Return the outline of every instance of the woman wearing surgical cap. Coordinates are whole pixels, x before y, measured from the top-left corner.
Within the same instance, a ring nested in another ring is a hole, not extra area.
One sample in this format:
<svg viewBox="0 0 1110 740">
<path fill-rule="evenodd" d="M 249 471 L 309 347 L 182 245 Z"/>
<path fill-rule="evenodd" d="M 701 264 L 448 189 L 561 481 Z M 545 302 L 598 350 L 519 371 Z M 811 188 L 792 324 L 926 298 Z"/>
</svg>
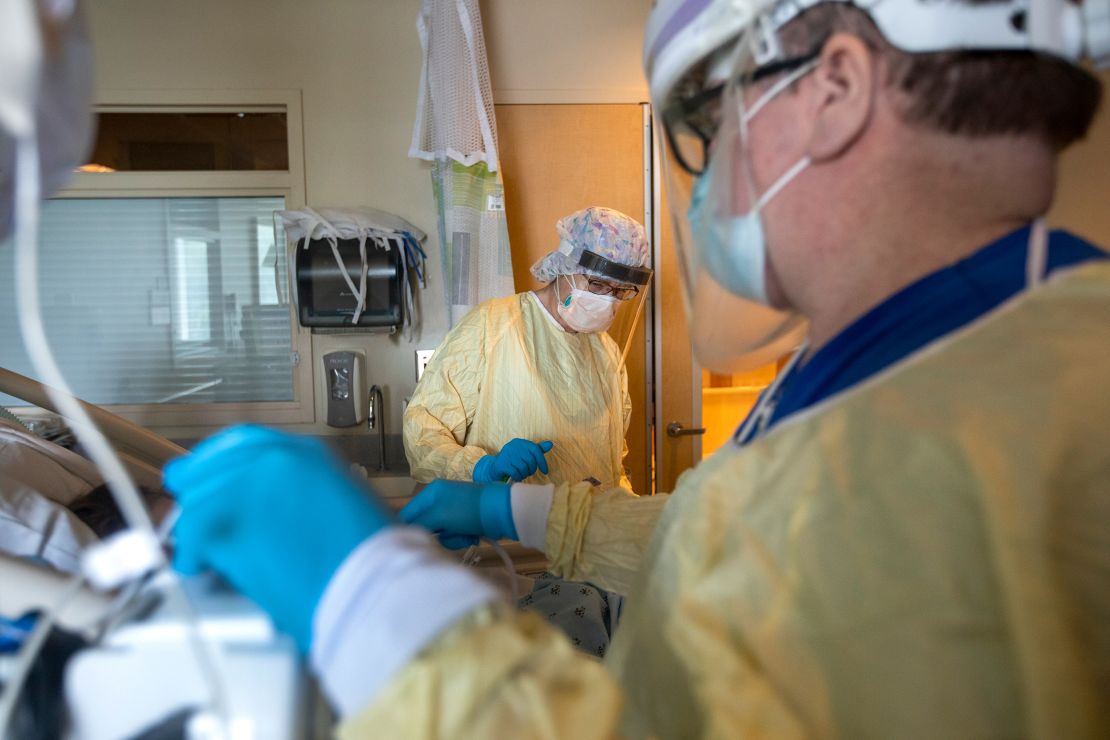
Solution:
<svg viewBox="0 0 1110 740">
<path fill-rule="evenodd" d="M 429 363 L 404 416 L 404 444 L 414 479 L 425 483 L 435 478 L 490 483 L 508 480 L 535 483 L 576 483 L 583 480 L 631 489 L 622 466 L 631 407 L 620 349 L 607 332 L 621 302 L 635 298 L 651 276 L 645 229 L 632 218 L 609 208 L 591 207 L 564 217 L 556 225 L 560 246 L 530 268 L 544 288 L 479 304 L 450 332 Z M 566 632 L 579 649 L 600 657 L 605 653 L 620 607 L 620 599 L 589 584 L 569 583 L 545 575 L 520 605 L 537 611 Z M 436 506 L 451 507 L 450 487 L 442 487 Z M 449 547 L 466 546 L 471 540 L 443 541 Z"/>
<path fill-rule="evenodd" d="M 414 479 L 424 483 L 437 478 L 481 482 L 510 480 L 537 483 L 594 480 L 604 484 L 626 483 L 622 466 L 630 408 L 626 375 L 617 345 L 606 332 L 621 302 L 635 297 L 649 279 L 647 240 L 642 226 L 632 218 L 609 208 L 590 207 L 563 218 L 555 225 L 560 239 L 559 247 L 536 263 L 530 271 L 545 287 L 479 304 L 451 330 L 429 363 L 404 416 L 404 444 Z"/>
</svg>

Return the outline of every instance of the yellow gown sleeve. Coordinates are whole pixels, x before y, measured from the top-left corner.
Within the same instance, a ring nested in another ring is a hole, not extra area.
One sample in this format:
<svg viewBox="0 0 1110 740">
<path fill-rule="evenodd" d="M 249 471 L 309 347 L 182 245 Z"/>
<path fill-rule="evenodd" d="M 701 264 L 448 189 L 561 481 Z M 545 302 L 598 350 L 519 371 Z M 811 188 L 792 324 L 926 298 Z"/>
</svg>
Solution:
<svg viewBox="0 0 1110 740">
<path fill-rule="evenodd" d="M 444 633 L 394 678 L 372 704 L 340 726 L 338 736 L 343 740 L 360 740 L 373 737 L 400 738 L 613 738 L 622 708 L 621 694 L 614 680 L 601 663 L 573 649 L 565 638 L 535 614 L 514 612 L 505 606 L 480 609 Z"/>
<path fill-rule="evenodd" d="M 403 442 L 413 478 L 418 482 L 427 483 L 434 479 L 471 480 L 475 463 L 490 452 L 480 447 L 465 445 L 466 434 L 475 414 L 486 362 L 485 344 L 486 332 L 484 315 L 480 307 L 468 314 L 450 331 L 426 368 L 404 415 Z"/>
<path fill-rule="evenodd" d="M 640 497 L 621 487 L 598 492 L 585 482 L 556 486 L 545 537 L 545 553 L 549 561 L 549 571 L 567 580 L 590 582 L 601 588 L 624 595 L 628 594 L 647 550 L 658 520 L 669 498 L 666 494 Z"/>
</svg>

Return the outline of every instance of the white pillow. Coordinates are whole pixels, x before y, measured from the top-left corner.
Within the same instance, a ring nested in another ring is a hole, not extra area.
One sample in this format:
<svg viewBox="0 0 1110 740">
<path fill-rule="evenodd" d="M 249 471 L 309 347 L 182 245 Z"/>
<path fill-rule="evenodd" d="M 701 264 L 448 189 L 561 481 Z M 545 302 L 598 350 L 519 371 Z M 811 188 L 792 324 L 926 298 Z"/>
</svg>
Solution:
<svg viewBox="0 0 1110 740">
<path fill-rule="evenodd" d="M 59 570 L 72 573 L 78 571 L 81 551 L 87 546 L 98 541 L 96 535 L 68 509 L 29 486 L 0 472 L 0 550 L 16 556 L 41 558 Z"/>
<path fill-rule="evenodd" d="M 92 463 L 73 452 L 40 438 L 9 422 L 0 420 L 0 550 L 18 556 L 41 558 L 60 570 L 74 573 L 78 568 L 81 549 L 97 540 L 96 534 L 65 507 L 73 500 L 101 484 L 102 478 Z"/>
</svg>

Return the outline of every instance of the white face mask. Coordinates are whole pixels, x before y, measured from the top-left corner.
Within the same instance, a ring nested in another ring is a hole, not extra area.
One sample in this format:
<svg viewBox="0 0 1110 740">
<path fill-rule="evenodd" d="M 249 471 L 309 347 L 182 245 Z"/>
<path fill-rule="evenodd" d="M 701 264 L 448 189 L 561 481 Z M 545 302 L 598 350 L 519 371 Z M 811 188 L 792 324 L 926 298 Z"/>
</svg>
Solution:
<svg viewBox="0 0 1110 740">
<path fill-rule="evenodd" d="M 559 299 L 556 307 L 562 319 L 575 331 L 585 333 L 603 332 L 611 325 L 615 317 L 619 302 L 616 297 L 599 295 L 574 287 L 573 281 L 569 278 L 572 287 L 569 295 L 564 299 L 559 296 L 557 277 L 556 294 Z"/>
<path fill-rule="evenodd" d="M 695 248 L 708 271 L 720 285 L 733 294 L 765 305 L 769 303 L 766 288 L 767 247 L 761 211 L 775 196 L 812 162 L 808 156 L 801 158 L 756 199 L 747 213 L 732 215 L 716 213 L 710 193 L 711 183 L 731 181 L 720 178 L 724 173 L 715 173 L 718 166 L 732 166 L 731 157 L 725 155 L 710 158 L 706 171 L 695 180 L 687 213 Z M 747 125 L 762 108 L 790 85 L 815 68 L 815 63 L 810 63 L 784 77 L 755 102 L 741 117 L 742 138 L 747 138 Z M 748 156 L 745 146 L 743 156 Z"/>
</svg>

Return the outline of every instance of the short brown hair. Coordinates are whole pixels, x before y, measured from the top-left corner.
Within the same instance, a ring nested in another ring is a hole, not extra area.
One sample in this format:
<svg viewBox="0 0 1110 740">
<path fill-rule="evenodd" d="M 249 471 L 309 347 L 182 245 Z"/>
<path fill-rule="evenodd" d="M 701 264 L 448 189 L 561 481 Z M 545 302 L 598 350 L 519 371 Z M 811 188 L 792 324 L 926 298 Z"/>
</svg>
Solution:
<svg viewBox="0 0 1110 740">
<path fill-rule="evenodd" d="M 827 2 L 807 10 L 784 26 L 780 35 L 789 55 L 811 53 L 836 31 L 856 35 L 884 59 L 888 73 L 885 82 L 905 94 L 899 111 L 906 123 L 921 124 L 953 134 L 975 137 L 998 135 L 1034 135 L 1059 151 L 1085 136 L 1098 109 L 1102 88 L 1098 78 L 1076 65 L 1049 55 L 1031 52 L 962 51 L 910 54 L 891 46 L 865 12 L 844 2 Z"/>
<path fill-rule="evenodd" d="M 103 539 L 126 528 L 127 524 L 107 484 L 101 484 L 83 495 L 76 498 L 68 504 L 67 508 L 93 531 L 99 539 Z M 138 491 L 148 509 L 161 496 L 168 495 L 163 492 L 142 486 L 138 486 Z"/>
</svg>

